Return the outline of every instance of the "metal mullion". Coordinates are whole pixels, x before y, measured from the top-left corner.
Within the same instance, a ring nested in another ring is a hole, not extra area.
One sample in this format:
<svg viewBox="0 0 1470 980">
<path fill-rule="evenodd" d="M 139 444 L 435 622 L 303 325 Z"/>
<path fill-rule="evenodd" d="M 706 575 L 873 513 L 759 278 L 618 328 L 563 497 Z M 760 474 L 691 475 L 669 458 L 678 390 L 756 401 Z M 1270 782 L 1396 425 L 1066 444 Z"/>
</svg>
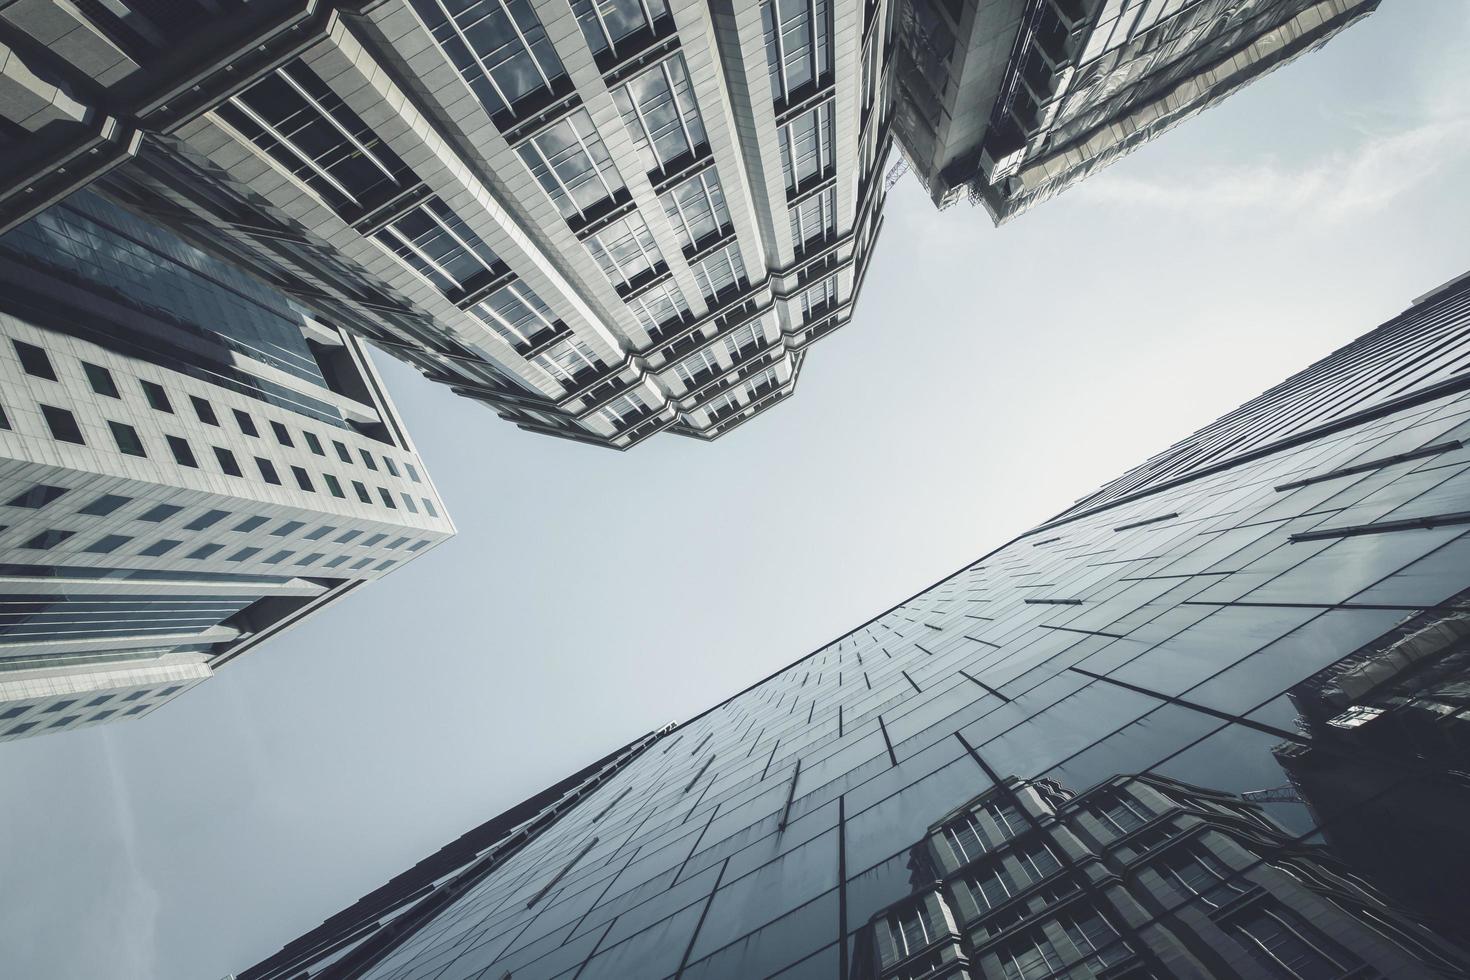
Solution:
<svg viewBox="0 0 1470 980">
<path fill-rule="evenodd" d="M 354 135 L 321 104 L 281 67 L 275 71 L 292 89 L 318 111 L 325 120 L 366 157 L 395 185 L 399 182 L 397 178 L 375 154 Z"/>
<path fill-rule="evenodd" d="M 396 228 L 395 224 L 389 224 L 384 229 L 399 240 L 405 247 L 451 283 L 457 288 L 462 288 L 463 284 L 453 275 L 413 241 Z"/>
<path fill-rule="evenodd" d="M 432 0 L 444 15 L 456 36 L 465 47 L 467 52 L 496 93 L 501 99 L 506 108 L 510 109 L 513 104 L 493 76 L 485 59 L 475 49 L 455 18 L 449 11 L 442 0 Z"/>
<path fill-rule="evenodd" d="M 638 100 L 629 83 L 623 86 L 628 96 L 630 105 L 641 129 L 657 166 L 662 167 L 664 163 L 660 157 L 653 133 L 646 120 Z"/>
<path fill-rule="evenodd" d="M 482 256 L 446 222 L 430 208 L 426 206 L 420 209 L 428 214 L 433 222 L 438 226 L 458 244 L 487 272 L 493 272 L 493 266 L 486 263 Z"/>
<path fill-rule="evenodd" d="M 576 125 L 574 116 L 569 116 L 567 122 L 569 127 L 597 177 L 609 198 L 615 193 L 602 175 L 601 169 Z"/>
<path fill-rule="evenodd" d="M 633 240 L 640 253 L 648 264 L 650 269 L 655 268 L 663 259 L 661 252 L 657 249 L 657 243 L 654 241 L 652 253 L 645 244 L 632 223 L 632 216 L 626 219 Z M 644 220 L 643 225 L 643 230 L 648 236 L 652 241 L 652 233 Z"/>
<path fill-rule="evenodd" d="M 777 56 L 776 60 L 781 89 L 780 95 L 783 100 L 789 97 L 790 87 L 786 72 L 785 57 L 785 48 L 782 30 L 782 21 L 779 0 L 769 0 L 772 12 L 773 32 Z"/>
<path fill-rule="evenodd" d="M 818 58 L 817 13 L 816 0 L 808 0 L 807 9 L 808 15 L 810 62 L 812 81 L 813 86 L 819 84 L 820 75 Z"/>
<path fill-rule="evenodd" d="M 651 9 L 648 5 L 647 0 L 638 0 L 638 4 L 645 18 L 645 21 L 650 31 L 654 29 L 654 25 L 655 19 L 652 13 Z"/>
<path fill-rule="evenodd" d="M 230 104 L 240 111 L 270 135 L 281 145 L 303 162 L 310 169 L 330 184 L 355 206 L 362 207 L 361 203 L 333 176 L 283 134 L 236 96 L 230 98 Z"/>
<path fill-rule="evenodd" d="M 499 324 L 511 334 L 519 339 L 521 343 L 530 343 L 530 339 L 512 323 L 487 303 L 482 302 L 476 306 L 482 308 L 486 315 Z"/>
<path fill-rule="evenodd" d="M 723 228 L 723 223 L 719 216 L 718 209 L 715 202 L 707 179 L 709 172 L 697 175 L 698 180 L 716 229 Z"/>
<path fill-rule="evenodd" d="M 614 252 L 604 241 L 602 231 L 591 236 L 616 271 L 619 279 L 626 285 L 630 280 L 624 269 L 623 264 Z"/>
<path fill-rule="evenodd" d="M 615 42 L 610 33 L 602 13 L 600 0 L 590 0 L 593 12 L 608 48 L 609 52 L 616 56 Z"/>
<path fill-rule="evenodd" d="M 678 189 L 676 188 L 670 192 L 670 196 L 675 206 L 675 212 L 680 222 L 689 241 L 689 247 L 692 247 L 695 241 L 697 240 L 689 223 L 682 204 L 679 199 Z"/>
<path fill-rule="evenodd" d="M 677 120 L 686 140 L 688 152 L 692 154 L 695 149 L 695 141 L 688 127 L 684 117 L 684 107 L 680 100 L 672 74 L 668 66 L 672 59 L 666 59 L 658 64 L 669 91 L 670 97 L 674 105 Z"/>
<path fill-rule="evenodd" d="M 513 282 L 507 284 L 505 288 L 513 294 L 531 313 L 534 317 L 548 329 L 554 329 L 554 323 L 550 320 L 537 308 L 536 304 L 527 301 L 517 283 Z"/>
<path fill-rule="evenodd" d="M 551 85 L 549 77 L 545 72 L 521 29 L 504 0 L 495 0 L 514 30 L 526 53 L 535 66 L 538 74 L 542 78 L 544 86 L 549 89 Z"/>
<path fill-rule="evenodd" d="M 568 203 L 579 216 L 585 218 L 585 213 L 576 201 L 574 196 L 540 146 L 537 138 L 533 137 L 529 142 L 538 157 L 562 192 Z M 575 135 L 575 127 L 572 128 Z"/>
</svg>

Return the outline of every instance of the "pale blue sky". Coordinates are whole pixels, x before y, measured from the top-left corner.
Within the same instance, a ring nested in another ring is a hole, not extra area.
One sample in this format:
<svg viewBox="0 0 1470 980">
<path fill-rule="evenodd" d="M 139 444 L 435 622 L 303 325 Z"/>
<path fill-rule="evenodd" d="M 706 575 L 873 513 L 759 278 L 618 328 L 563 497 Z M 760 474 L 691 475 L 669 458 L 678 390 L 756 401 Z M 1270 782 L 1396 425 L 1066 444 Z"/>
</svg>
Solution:
<svg viewBox="0 0 1470 980">
<path fill-rule="evenodd" d="M 1405 307 L 1414 296 L 1470 268 L 1469 8 L 1460 0 L 1399 0 L 1329 44 L 1000 231 L 965 205 L 939 214 L 907 180 L 895 188 L 867 287 L 851 325 L 813 348 L 795 397 L 713 445 L 662 435 L 625 455 L 526 434 L 382 358 L 389 385 L 461 530 L 453 541 L 228 667 L 201 688 L 143 720 L 0 745 L 0 942 L 6 975 L 37 980 L 213 980 L 249 965 L 482 820 L 645 731 L 699 711 L 879 612 Z"/>
</svg>

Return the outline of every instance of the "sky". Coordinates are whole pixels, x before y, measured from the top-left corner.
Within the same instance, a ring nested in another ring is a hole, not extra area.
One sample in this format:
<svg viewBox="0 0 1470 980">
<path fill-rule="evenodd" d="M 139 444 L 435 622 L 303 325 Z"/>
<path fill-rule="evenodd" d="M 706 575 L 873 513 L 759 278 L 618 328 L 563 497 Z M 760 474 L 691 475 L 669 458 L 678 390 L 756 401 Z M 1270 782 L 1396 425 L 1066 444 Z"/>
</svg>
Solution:
<svg viewBox="0 0 1470 980">
<path fill-rule="evenodd" d="M 868 281 L 850 325 L 812 347 L 794 397 L 710 445 L 664 434 L 622 454 L 522 432 L 386 357 L 378 362 L 460 531 L 456 538 L 223 669 L 215 679 L 143 719 L 0 745 L 0 949 L 6 975 L 37 980 L 216 980 L 251 965 L 463 832 L 641 734 L 697 713 L 963 566 L 1108 480 L 1405 308 L 1414 297 L 1470 268 L 1470 61 L 1470 8 L 1459 0 L 1403 0 L 1000 230 L 967 204 L 937 213 L 910 177 L 894 187 Z"/>
</svg>

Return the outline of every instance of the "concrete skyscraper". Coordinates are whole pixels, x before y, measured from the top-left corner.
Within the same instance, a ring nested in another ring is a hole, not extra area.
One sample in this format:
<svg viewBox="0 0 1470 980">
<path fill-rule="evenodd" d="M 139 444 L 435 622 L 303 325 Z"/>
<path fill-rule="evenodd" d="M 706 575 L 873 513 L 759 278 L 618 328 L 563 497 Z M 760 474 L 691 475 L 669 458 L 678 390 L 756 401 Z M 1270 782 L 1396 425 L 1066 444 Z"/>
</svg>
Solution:
<svg viewBox="0 0 1470 980">
<path fill-rule="evenodd" d="M 1135 468 L 1060 514 L 695 718 L 651 732 L 470 832 L 248 970 L 238 980 L 485 980 L 1062 978 L 1409 978 L 1465 976 L 1466 665 L 1470 652 L 1470 277 L 1428 293 L 1404 313 Z"/>
<path fill-rule="evenodd" d="M 1378 0 L 990 0 L 618 0 L 213 0 L 90 2 L 11 0 L 0 7 L 0 230 L 88 184 L 257 276 L 322 319 L 370 341 L 525 429 L 622 449 L 663 430 L 708 440 L 731 430 L 791 393 L 811 345 L 848 321 L 880 228 L 894 138 L 938 202 L 966 193 L 1001 217 L 1025 208 L 1348 24 Z"/>
<path fill-rule="evenodd" d="M 84 190 L 0 236 L 0 620 L 0 741 L 145 714 L 210 676 L 213 671 L 308 615 L 444 541 L 454 529 L 358 339 L 304 313 L 286 297 L 104 199 Z"/>
</svg>

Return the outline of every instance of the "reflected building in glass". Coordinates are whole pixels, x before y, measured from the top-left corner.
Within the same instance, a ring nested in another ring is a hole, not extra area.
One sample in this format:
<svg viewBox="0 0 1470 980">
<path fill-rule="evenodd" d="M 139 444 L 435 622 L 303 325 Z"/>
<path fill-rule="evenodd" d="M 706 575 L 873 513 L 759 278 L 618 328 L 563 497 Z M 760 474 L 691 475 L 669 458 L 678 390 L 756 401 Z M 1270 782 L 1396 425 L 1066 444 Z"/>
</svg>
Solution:
<svg viewBox="0 0 1470 980">
<path fill-rule="evenodd" d="M 425 552 L 455 530 L 358 339 L 307 314 L 283 295 L 87 190 L 0 235 L 0 733 L 0 742 L 147 714 L 291 625 Z"/>
<path fill-rule="evenodd" d="M 895 978 L 1454 977 L 1466 975 L 1466 701 L 1470 563 L 1470 277 L 1425 295 L 1406 312 L 1123 475 L 1050 520 L 693 719 L 649 734 L 469 833 L 240 975 L 240 980 L 362 977 L 377 980 Z"/>
<path fill-rule="evenodd" d="M 9 41 L 0 58 L 0 231 L 87 185 L 258 277 L 324 321 L 340 325 L 526 430 L 624 450 L 662 431 L 708 440 L 730 431 L 792 394 L 811 345 L 848 322 L 880 232 L 894 139 L 938 202 L 966 189 L 999 217 L 1026 207 L 1339 30 L 1378 0 L 956 0 L 340 0 L 304 5 L 297 0 L 120 0 L 106 4 L 19 0 L 0 11 Z"/>
</svg>

